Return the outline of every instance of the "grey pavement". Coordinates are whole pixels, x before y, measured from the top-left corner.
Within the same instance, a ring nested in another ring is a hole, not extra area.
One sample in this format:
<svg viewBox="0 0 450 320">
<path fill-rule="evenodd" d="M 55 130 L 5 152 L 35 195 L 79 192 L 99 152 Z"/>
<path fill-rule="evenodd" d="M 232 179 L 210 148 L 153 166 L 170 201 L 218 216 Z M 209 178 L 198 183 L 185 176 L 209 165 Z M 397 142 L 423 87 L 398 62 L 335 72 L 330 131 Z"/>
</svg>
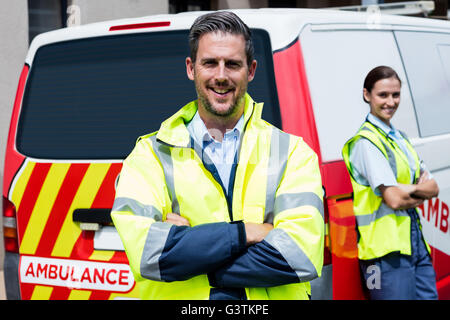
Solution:
<svg viewBox="0 0 450 320">
<path fill-rule="evenodd" d="M 4 275 L 3 270 L 0 270 L 0 300 L 6 300 L 5 286 L 4 283 Z"/>
</svg>

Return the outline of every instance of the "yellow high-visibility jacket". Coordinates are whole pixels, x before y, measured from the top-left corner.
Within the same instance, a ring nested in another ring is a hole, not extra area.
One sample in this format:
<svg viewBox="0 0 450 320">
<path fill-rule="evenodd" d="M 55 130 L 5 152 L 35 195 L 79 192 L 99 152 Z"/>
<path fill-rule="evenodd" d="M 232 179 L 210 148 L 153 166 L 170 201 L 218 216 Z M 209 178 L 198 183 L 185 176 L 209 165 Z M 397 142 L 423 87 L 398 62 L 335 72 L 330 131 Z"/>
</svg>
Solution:
<svg viewBox="0 0 450 320">
<path fill-rule="evenodd" d="M 370 186 L 363 185 L 357 182 L 354 176 L 352 165 L 349 159 L 352 146 L 358 139 L 368 139 L 381 151 L 388 161 L 396 177 L 398 183 L 407 184 L 411 184 L 411 177 L 409 163 L 407 157 L 398 145 L 381 130 L 367 120 L 361 127 L 356 135 L 345 143 L 342 154 L 351 179 L 353 190 L 353 206 L 359 233 L 358 250 L 358 257 L 362 260 L 368 260 L 381 257 L 391 252 L 397 251 L 406 255 L 411 255 L 411 241 L 410 237 L 411 229 L 411 219 L 406 210 L 395 210 L 389 207 L 382 201 L 382 197 L 376 195 Z M 419 158 L 409 141 L 405 138 L 407 148 L 414 157 L 416 164 L 415 179 L 417 180 L 420 174 L 420 167 Z"/>
<path fill-rule="evenodd" d="M 238 161 L 231 174 L 234 183 L 231 191 L 227 195 L 211 162 L 202 155 L 201 149 L 190 136 L 185 124 L 191 120 L 197 111 L 197 101 L 190 102 L 162 124 L 159 131 L 139 138 L 134 149 L 124 161 L 117 188 L 112 213 L 112 218 L 124 245 L 131 269 L 144 299 L 212 299 L 216 293 L 241 290 L 243 299 L 307 299 L 310 292 L 309 281 L 321 275 L 324 244 L 323 194 L 317 156 L 301 138 L 283 132 L 261 119 L 262 104 L 256 104 L 246 93 L 244 116 L 245 125 L 238 156 Z M 246 247 L 245 222 L 272 223 L 274 228 L 262 242 Z M 189 220 L 191 227 L 177 226 L 163 221 L 169 212 L 177 213 Z"/>
</svg>

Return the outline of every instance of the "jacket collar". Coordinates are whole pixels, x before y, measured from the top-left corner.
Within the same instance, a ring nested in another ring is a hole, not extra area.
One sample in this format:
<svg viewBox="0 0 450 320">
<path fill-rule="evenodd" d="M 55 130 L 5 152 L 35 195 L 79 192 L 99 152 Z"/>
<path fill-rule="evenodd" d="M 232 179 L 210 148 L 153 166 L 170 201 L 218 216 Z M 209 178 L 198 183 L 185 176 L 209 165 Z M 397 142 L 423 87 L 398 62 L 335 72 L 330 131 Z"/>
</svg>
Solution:
<svg viewBox="0 0 450 320">
<path fill-rule="evenodd" d="M 391 124 L 390 126 L 385 123 L 377 117 L 370 113 L 367 116 L 366 121 L 370 122 L 370 123 L 379 128 L 387 135 L 394 135 L 397 133 L 397 129 Z"/>
<path fill-rule="evenodd" d="M 191 121 L 198 109 L 198 100 L 194 100 L 183 107 L 173 115 L 162 123 L 158 132 L 156 138 L 164 143 L 178 147 L 189 147 L 191 138 L 185 124 Z M 244 118 L 244 128 L 246 128 L 247 122 L 252 118 L 254 120 L 261 118 L 262 108 L 262 104 L 255 105 L 253 100 L 247 92 L 245 95 Z"/>
</svg>

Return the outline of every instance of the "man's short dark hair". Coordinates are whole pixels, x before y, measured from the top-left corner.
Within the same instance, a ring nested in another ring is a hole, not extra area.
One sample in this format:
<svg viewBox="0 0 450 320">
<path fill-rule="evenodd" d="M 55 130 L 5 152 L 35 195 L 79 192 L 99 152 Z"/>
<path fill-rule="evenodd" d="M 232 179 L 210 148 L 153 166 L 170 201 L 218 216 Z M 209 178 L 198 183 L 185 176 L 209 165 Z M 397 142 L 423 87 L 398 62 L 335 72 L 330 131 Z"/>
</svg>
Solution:
<svg viewBox="0 0 450 320">
<path fill-rule="evenodd" d="M 251 32 L 247 25 L 235 14 L 229 11 L 216 11 L 199 16 L 194 22 L 190 29 L 189 38 L 190 53 L 192 61 L 195 63 L 200 37 L 206 33 L 219 31 L 239 35 L 243 35 L 246 43 L 245 48 L 248 67 L 253 62 L 254 50 L 253 43 L 251 37 Z"/>
</svg>

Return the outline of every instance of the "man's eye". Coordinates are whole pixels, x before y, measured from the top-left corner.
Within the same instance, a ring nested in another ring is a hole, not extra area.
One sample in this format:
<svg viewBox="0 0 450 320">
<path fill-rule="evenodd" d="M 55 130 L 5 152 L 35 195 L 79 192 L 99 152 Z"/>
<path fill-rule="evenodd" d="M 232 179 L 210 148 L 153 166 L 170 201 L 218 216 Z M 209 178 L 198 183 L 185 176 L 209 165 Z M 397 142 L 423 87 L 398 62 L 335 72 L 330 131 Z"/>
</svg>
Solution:
<svg viewBox="0 0 450 320">
<path fill-rule="evenodd" d="M 227 67 L 232 68 L 239 68 L 240 66 L 241 65 L 237 62 L 230 61 L 232 62 L 227 62 Z"/>
</svg>

